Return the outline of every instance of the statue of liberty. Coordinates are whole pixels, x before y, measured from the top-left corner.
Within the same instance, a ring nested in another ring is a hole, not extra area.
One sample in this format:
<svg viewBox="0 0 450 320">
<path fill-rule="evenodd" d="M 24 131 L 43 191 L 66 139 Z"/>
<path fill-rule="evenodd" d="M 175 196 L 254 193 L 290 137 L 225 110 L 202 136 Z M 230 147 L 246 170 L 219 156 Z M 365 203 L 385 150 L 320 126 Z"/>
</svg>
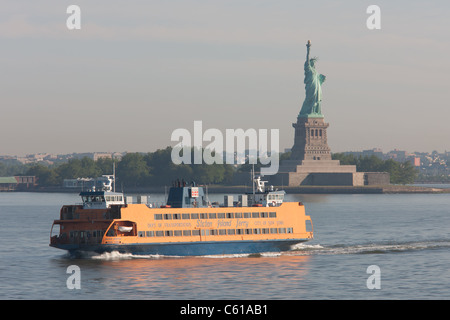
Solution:
<svg viewBox="0 0 450 320">
<path fill-rule="evenodd" d="M 305 91 L 306 95 L 300 113 L 298 117 L 323 117 L 321 110 L 322 91 L 321 87 L 326 78 L 324 75 L 318 73 L 315 68 L 316 57 L 310 59 L 310 51 L 311 43 L 308 39 L 307 45 L 307 51 L 306 60 L 304 66 L 305 77 L 304 81 L 305 85 Z"/>
</svg>

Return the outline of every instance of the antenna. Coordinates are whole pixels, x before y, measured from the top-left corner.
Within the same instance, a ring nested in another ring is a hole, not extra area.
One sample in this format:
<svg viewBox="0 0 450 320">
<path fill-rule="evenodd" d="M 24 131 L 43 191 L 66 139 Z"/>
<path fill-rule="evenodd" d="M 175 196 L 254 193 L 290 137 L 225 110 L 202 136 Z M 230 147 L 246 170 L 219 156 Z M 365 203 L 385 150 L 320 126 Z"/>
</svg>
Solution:
<svg viewBox="0 0 450 320">
<path fill-rule="evenodd" d="M 254 173 L 255 175 L 254 168 L 254 164 L 252 164 L 251 177 L 252 182 L 250 183 L 252 183 L 252 187 L 253 197 L 252 203 L 255 203 L 255 186 Z"/>
<path fill-rule="evenodd" d="M 113 192 L 115 192 L 115 165 L 114 156 L 113 159 Z"/>
</svg>

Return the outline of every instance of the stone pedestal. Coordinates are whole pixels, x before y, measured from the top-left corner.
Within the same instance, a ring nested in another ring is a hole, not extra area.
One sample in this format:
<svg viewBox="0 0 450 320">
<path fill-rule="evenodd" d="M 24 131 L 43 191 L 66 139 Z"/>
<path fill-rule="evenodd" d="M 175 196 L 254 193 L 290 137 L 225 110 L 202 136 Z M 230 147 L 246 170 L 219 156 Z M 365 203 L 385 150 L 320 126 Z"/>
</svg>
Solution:
<svg viewBox="0 0 450 320">
<path fill-rule="evenodd" d="M 329 124 L 324 122 L 324 118 L 298 118 L 297 123 L 292 124 L 295 130 L 294 141 L 294 145 L 291 151 L 291 159 L 296 160 L 331 160 L 331 153 L 327 141 L 327 129 Z"/>
<path fill-rule="evenodd" d="M 324 186 L 357 186 L 364 185 L 364 173 L 357 173 L 355 165 L 340 165 L 340 160 L 331 160 L 331 151 L 327 142 L 327 129 L 329 124 L 325 122 L 323 117 L 299 117 L 293 125 L 295 130 L 294 145 L 291 150 L 291 156 L 290 160 L 285 160 L 281 162 L 278 173 L 270 178 L 270 183 L 274 185 L 283 186 L 317 185 Z"/>
</svg>

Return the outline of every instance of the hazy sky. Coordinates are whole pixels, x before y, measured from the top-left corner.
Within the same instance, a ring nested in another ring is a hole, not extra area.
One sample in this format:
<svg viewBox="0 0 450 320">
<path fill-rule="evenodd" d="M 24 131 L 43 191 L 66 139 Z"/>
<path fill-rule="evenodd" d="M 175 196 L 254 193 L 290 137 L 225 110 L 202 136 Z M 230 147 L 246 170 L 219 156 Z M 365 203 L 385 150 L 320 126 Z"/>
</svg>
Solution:
<svg viewBox="0 0 450 320">
<path fill-rule="evenodd" d="M 0 102 L 1 108 L 0 155 L 22 155 L 41 152 L 62 153 L 104 151 L 150 151 L 176 144 L 170 140 L 173 129 L 184 128 L 193 131 L 193 120 L 202 120 L 204 130 L 210 128 L 226 129 L 247 128 L 279 129 L 281 149 L 292 147 L 294 131 L 291 124 L 296 120 L 304 98 L 303 67 L 308 39 L 312 41 L 311 54 L 320 57 L 316 68 L 327 77 L 323 87 L 322 109 L 329 126 L 328 137 L 332 152 L 381 148 L 386 152 L 395 148 L 411 151 L 450 150 L 450 1 L 360 1 L 241 0 L 177 1 L 132 0 L 124 1 L 0 0 Z M 68 30 L 66 9 L 71 3 L 81 7 L 81 30 Z M 381 9 L 381 30 L 368 30 L 366 7 L 376 3 Z"/>
</svg>

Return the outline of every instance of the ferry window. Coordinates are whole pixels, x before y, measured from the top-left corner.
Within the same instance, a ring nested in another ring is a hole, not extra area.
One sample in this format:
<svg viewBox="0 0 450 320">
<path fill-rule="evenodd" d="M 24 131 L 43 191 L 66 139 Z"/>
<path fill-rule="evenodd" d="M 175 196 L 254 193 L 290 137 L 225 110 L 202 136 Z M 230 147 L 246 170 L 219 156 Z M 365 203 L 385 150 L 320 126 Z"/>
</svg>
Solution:
<svg viewBox="0 0 450 320">
<path fill-rule="evenodd" d="M 287 228 L 287 233 L 293 233 L 293 228 Z"/>
<path fill-rule="evenodd" d="M 118 196 L 118 201 L 123 201 L 122 196 Z"/>
<path fill-rule="evenodd" d="M 227 229 L 227 234 L 230 235 L 235 235 L 235 229 Z"/>
<path fill-rule="evenodd" d="M 242 218 L 242 213 L 240 212 L 236 212 L 235 214 L 235 218 Z"/>
<path fill-rule="evenodd" d="M 181 219 L 181 214 L 173 214 L 173 219 L 177 220 Z"/>
<path fill-rule="evenodd" d="M 261 218 L 267 218 L 268 216 L 268 212 L 261 212 Z"/>
<path fill-rule="evenodd" d="M 146 236 L 149 237 L 154 237 L 155 236 L 155 232 L 153 231 L 146 231 Z"/>
<path fill-rule="evenodd" d="M 276 212 L 269 212 L 269 217 L 272 218 L 276 218 L 277 217 Z"/>
<path fill-rule="evenodd" d="M 204 230 L 201 230 L 201 235 L 204 236 L 208 236 L 210 234 L 210 230 L 206 229 L 202 229 Z"/>
<path fill-rule="evenodd" d="M 226 212 L 226 217 L 229 218 L 233 218 L 233 214 L 234 216 L 233 212 L 228 212 L 227 214 Z"/>
<path fill-rule="evenodd" d="M 182 215 L 182 219 L 190 219 L 190 217 L 189 213 L 183 213 Z"/>
<path fill-rule="evenodd" d="M 172 214 L 164 214 L 164 219 L 167 220 L 171 220 L 172 218 Z"/>
<path fill-rule="evenodd" d="M 200 230 L 192 230 L 192 234 L 193 236 L 197 236 L 200 235 Z"/>
<path fill-rule="evenodd" d="M 253 228 L 253 233 L 256 234 L 261 234 L 261 229 L 259 228 L 255 228 L 254 230 Z"/>
<path fill-rule="evenodd" d="M 263 228 L 262 230 L 262 234 L 269 234 L 269 228 Z"/>
<path fill-rule="evenodd" d="M 162 220 L 162 214 L 155 214 L 154 216 L 154 220 Z"/>
<path fill-rule="evenodd" d="M 251 213 L 249 212 L 244 212 L 244 218 L 250 218 L 251 217 Z"/>
<path fill-rule="evenodd" d="M 276 228 L 270 228 L 270 232 L 271 234 L 275 234 L 278 233 Z"/>
<path fill-rule="evenodd" d="M 225 217 L 225 213 L 218 213 L 218 218 L 220 219 L 224 219 Z"/>
<path fill-rule="evenodd" d="M 164 231 L 156 231 L 156 235 L 157 237 L 161 237 L 164 236 Z"/>
<path fill-rule="evenodd" d="M 245 234 L 252 234 L 252 229 L 245 229 Z"/>
<path fill-rule="evenodd" d="M 138 237 L 144 237 L 145 235 L 144 231 L 139 231 L 138 233 Z"/>
<path fill-rule="evenodd" d="M 210 230 L 210 234 L 213 235 L 218 235 L 218 230 L 212 229 L 214 230 Z"/>
<path fill-rule="evenodd" d="M 183 230 L 182 234 L 183 232 L 183 236 L 191 236 L 191 231 L 189 230 Z"/>
<path fill-rule="evenodd" d="M 191 219 L 198 219 L 199 217 L 200 216 L 196 213 L 192 213 L 191 215 Z"/>
<path fill-rule="evenodd" d="M 280 234 L 282 234 L 286 233 L 286 228 L 279 228 L 278 230 Z"/>
<path fill-rule="evenodd" d="M 243 229 L 236 229 L 236 234 L 243 234 L 243 232 L 244 234 Z"/>
<path fill-rule="evenodd" d="M 253 212 L 252 214 L 252 218 L 259 218 L 259 212 Z"/>
<path fill-rule="evenodd" d="M 219 229 L 219 235 L 226 235 L 226 229 Z"/>
<path fill-rule="evenodd" d="M 173 231 L 165 231 L 164 234 L 166 236 L 173 236 Z"/>
<path fill-rule="evenodd" d="M 213 219 L 217 218 L 217 214 L 215 213 L 209 213 L 209 219 Z"/>
<path fill-rule="evenodd" d="M 174 236 L 182 236 L 182 230 L 175 230 L 174 232 Z"/>
<path fill-rule="evenodd" d="M 206 213 L 200 213 L 200 219 L 207 219 L 208 218 L 208 214 Z"/>
</svg>

